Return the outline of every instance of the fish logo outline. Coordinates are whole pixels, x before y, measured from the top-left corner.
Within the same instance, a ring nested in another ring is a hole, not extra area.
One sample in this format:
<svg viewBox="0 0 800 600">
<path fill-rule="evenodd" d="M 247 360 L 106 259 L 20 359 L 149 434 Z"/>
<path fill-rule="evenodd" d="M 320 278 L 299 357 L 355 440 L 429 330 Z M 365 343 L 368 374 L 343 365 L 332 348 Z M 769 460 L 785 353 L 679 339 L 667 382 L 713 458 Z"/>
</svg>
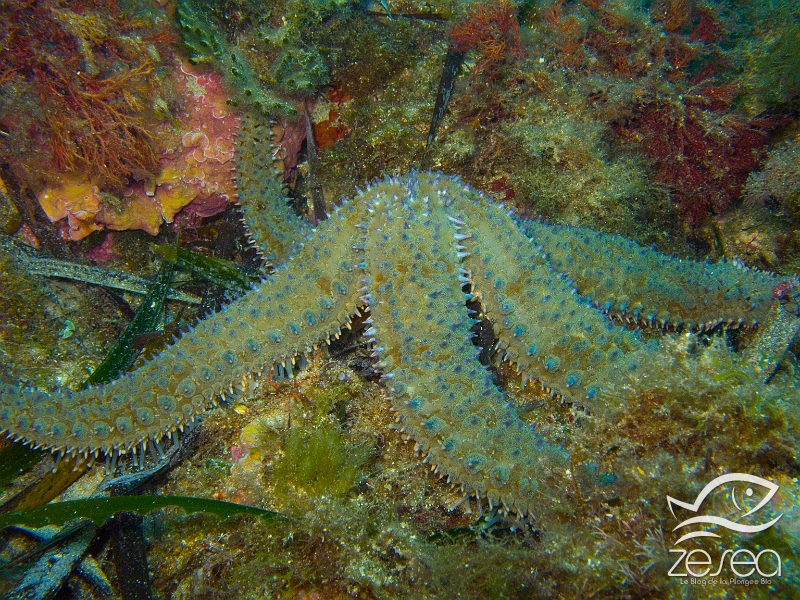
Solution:
<svg viewBox="0 0 800 600">
<path fill-rule="evenodd" d="M 678 500 L 668 495 L 667 500 L 670 511 L 675 519 L 674 505 L 696 513 L 706 498 L 712 491 L 729 482 L 745 482 L 766 488 L 768 492 L 757 505 L 741 516 L 744 518 L 756 512 L 769 502 L 777 491 L 779 486 L 765 479 L 754 475 L 743 473 L 731 473 L 717 477 L 707 484 L 700 492 L 693 503 L 689 503 Z M 685 526 L 697 524 L 709 524 L 722 526 L 730 530 L 742 533 L 756 533 L 766 530 L 777 522 L 782 517 L 782 513 L 770 521 L 759 525 L 745 525 L 719 516 L 700 516 L 692 517 L 681 522 L 672 531 L 676 531 Z M 717 534 L 703 530 L 687 533 L 675 542 L 675 546 L 686 540 L 698 537 L 721 537 Z M 737 501 L 734 488 L 730 494 L 734 505 L 738 510 L 742 510 Z M 750 486 L 745 491 L 745 496 L 751 496 L 753 492 Z"/>
</svg>

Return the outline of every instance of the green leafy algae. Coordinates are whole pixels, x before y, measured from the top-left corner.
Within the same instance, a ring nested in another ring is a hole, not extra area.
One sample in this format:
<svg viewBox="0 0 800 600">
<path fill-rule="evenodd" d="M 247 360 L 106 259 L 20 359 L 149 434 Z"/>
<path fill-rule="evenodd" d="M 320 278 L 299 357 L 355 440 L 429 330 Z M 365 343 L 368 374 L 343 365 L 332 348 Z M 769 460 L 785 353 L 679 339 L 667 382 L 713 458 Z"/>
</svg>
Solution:
<svg viewBox="0 0 800 600">
<path fill-rule="evenodd" d="M 279 457 L 274 466 L 275 491 L 278 496 L 291 501 L 294 491 L 301 490 L 311 497 L 341 497 L 361 482 L 365 475 L 365 465 L 375 451 L 372 445 L 353 438 L 344 428 L 347 424 L 347 411 L 359 392 L 359 385 L 351 380 L 328 381 L 325 386 L 312 386 L 306 390 L 310 404 L 307 411 L 294 420 L 284 439 L 283 455 Z"/>
<path fill-rule="evenodd" d="M 739 55 L 745 64 L 742 80 L 745 92 L 752 92 L 757 103 L 754 110 L 760 109 L 764 106 L 772 107 L 794 100 L 800 92 L 800 54 L 797 50 L 800 43 L 800 20 L 798 16 L 796 3 L 789 0 L 781 0 L 769 3 L 753 2 L 745 3 L 739 8 L 750 29 L 749 35 L 741 36 L 734 50 L 734 55 Z"/>
<path fill-rule="evenodd" d="M 247 58 L 236 46 L 227 42 L 224 35 L 207 17 L 207 13 L 189 0 L 183 0 L 178 3 L 176 15 L 184 45 L 189 53 L 189 61 L 195 64 L 209 64 L 215 66 L 222 74 L 226 85 L 233 94 L 231 103 L 240 103 L 254 107 L 266 115 L 283 115 L 297 113 L 294 108 L 265 89 Z"/>
<path fill-rule="evenodd" d="M 233 262 L 219 258 L 201 255 L 186 249 L 168 246 L 152 245 L 152 249 L 171 263 L 190 271 L 194 274 L 213 283 L 235 291 L 246 292 L 251 290 L 253 284 L 257 282 L 257 278 L 249 276 L 241 271 Z"/>
<path fill-rule="evenodd" d="M 293 488 L 300 488 L 310 495 L 321 496 L 342 496 L 360 482 L 364 475 L 363 466 L 372 453 L 372 449 L 348 442 L 338 425 L 329 421 L 325 421 L 315 426 L 293 428 L 287 433 L 284 443 L 284 454 L 277 462 L 274 469 L 276 492 L 282 496 L 289 496 Z"/>
<path fill-rule="evenodd" d="M 93 385 L 110 381 L 130 367 L 138 356 L 138 352 L 133 345 L 133 338 L 139 334 L 154 331 L 157 327 L 162 315 L 164 303 L 171 281 L 173 269 L 173 264 L 167 261 L 162 266 L 156 278 L 133 318 L 115 345 L 102 362 L 87 379 L 87 384 Z"/>
</svg>

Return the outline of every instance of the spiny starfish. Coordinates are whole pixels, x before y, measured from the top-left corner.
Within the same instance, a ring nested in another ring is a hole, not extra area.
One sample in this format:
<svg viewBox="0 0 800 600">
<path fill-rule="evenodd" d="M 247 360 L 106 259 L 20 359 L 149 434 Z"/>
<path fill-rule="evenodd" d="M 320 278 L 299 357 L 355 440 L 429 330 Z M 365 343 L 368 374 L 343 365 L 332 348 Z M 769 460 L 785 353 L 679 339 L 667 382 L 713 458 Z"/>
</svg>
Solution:
<svg viewBox="0 0 800 600">
<path fill-rule="evenodd" d="M 294 362 L 295 357 L 336 336 L 358 311 L 369 311 L 366 335 L 372 339 L 403 428 L 438 473 L 460 483 L 466 498 L 473 495 L 525 515 L 556 499 L 552 491 L 569 466 L 566 451 L 550 443 L 521 420 L 476 357 L 466 299 L 478 298 L 495 328 L 499 350 L 530 378 L 593 412 L 618 411 L 689 359 L 669 353 L 659 344 L 612 322 L 607 316 L 697 329 L 721 322 L 753 325 L 768 318 L 776 303 L 772 293 L 781 280 L 731 264 L 694 263 L 666 257 L 629 241 L 584 230 L 518 223 L 503 209 L 455 179 L 436 174 L 412 175 L 377 182 L 313 230 L 294 256 L 250 292 L 198 324 L 156 358 L 114 382 L 78 392 L 49 393 L 0 385 L 0 428 L 32 444 L 74 454 L 136 453 L 190 422 L 249 375 L 275 363 Z M 698 390 L 710 384 L 694 375 Z"/>
</svg>

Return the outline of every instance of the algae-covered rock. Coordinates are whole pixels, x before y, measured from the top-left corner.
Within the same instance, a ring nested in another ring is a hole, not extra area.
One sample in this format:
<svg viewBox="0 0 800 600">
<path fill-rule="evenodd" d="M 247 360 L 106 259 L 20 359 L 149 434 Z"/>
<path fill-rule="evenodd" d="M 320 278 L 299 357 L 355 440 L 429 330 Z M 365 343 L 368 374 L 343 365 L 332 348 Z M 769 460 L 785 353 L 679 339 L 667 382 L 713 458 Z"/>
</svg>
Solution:
<svg viewBox="0 0 800 600">
<path fill-rule="evenodd" d="M 768 205 L 777 205 L 790 218 L 796 222 L 800 222 L 800 134 L 796 134 L 769 152 L 766 160 L 761 170 L 750 174 L 743 195 L 745 199 L 751 202 Z"/>
</svg>

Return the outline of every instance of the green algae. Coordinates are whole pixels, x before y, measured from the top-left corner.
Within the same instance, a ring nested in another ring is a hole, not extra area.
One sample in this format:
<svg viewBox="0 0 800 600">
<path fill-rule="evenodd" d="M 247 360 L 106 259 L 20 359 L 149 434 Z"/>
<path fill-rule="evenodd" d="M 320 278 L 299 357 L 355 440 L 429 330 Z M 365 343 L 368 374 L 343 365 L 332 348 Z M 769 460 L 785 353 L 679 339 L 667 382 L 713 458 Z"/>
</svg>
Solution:
<svg viewBox="0 0 800 600">
<path fill-rule="evenodd" d="M 167 261 L 163 264 L 149 290 L 143 299 L 133 318 L 119 339 L 103 360 L 87 379 L 87 384 L 92 385 L 108 382 L 129 368 L 134 362 L 140 352 L 133 347 L 133 340 L 136 335 L 155 331 L 163 315 L 164 303 L 172 279 L 173 265 Z"/>
<path fill-rule="evenodd" d="M 319 52 L 313 48 L 306 48 L 291 46 L 280 53 L 274 64 L 271 75 L 283 91 L 290 94 L 312 95 L 322 86 L 329 82 L 329 74 L 327 66 Z"/>
<path fill-rule="evenodd" d="M 180 0 L 176 14 L 184 45 L 193 63 L 213 65 L 223 73 L 235 103 L 255 107 L 270 116 L 295 115 L 297 101 L 311 98 L 335 78 L 336 83 L 354 90 L 377 86 L 400 68 L 414 61 L 414 35 L 409 23 L 393 21 L 388 27 L 377 23 L 364 13 L 362 4 L 354 0 L 287 0 L 273 6 L 249 5 L 246 22 L 251 26 L 238 29 L 232 36 L 224 8 L 206 0 Z"/>
<path fill-rule="evenodd" d="M 283 453 L 273 465 L 276 495 L 291 502 L 295 491 L 302 490 L 309 498 L 344 496 L 362 481 L 366 475 L 365 466 L 375 450 L 369 444 L 355 442 L 344 430 L 347 407 L 354 398 L 354 389 L 345 382 L 332 383 L 324 388 L 313 388 L 309 390 L 310 410 L 292 421 L 292 425 L 283 438 Z"/>
<path fill-rule="evenodd" d="M 238 514 L 249 514 L 273 520 L 286 518 L 276 513 L 252 507 L 214 500 L 176 496 L 117 496 L 106 498 L 95 498 L 52 503 L 6 514 L 0 514 L 0 529 L 12 525 L 24 525 L 30 527 L 42 527 L 48 525 L 62 525 L 74 519 L 85 518 L 100 526 L 116 512 L 134 512 L 138 514 L 145 514 L 153 510 L 175 505 L 189 513 L 202 512 L 215 515 L 223 519 Z"/>
<path fill-rule="evenodd" d="M 325 421 L 317 425 L 306 428 L 294 427 L 288 432 L 284 440 L 284 454 L 276 463 L 273 470 L 278 495 L 288 497 L 293 490 L 298 488 L 313 496 L 340 496 L 345 494 L 360 482 L 365 475 L 364 464 L 372 453 L 371 449 L 350 443 L 343 434 L 338 424 Z"/>
<path fill-rule="evenodd" d="M 800 23 L 795 15 L 794 19 L 788 20 L 785 28 L 777 32 L 776 38 L 768 47 L 757 69 L 761 76 L 756 86 L 768 105 L 779 104 L 795 97 L 800 91 L 800 54 L 797 50 L 800 45 Z"/>
<path fill-rule="evenodd" d="M 222 74 L 226 85 L 232 92 L 231 102 L 253 107 L 267 115 L 277 115 L 294 114 L 297 110 L 274 95 L 264 87 L 246 56 L 234 45 L 229 44 L 222 33 L 201 9 L 189 0 L 182 0 L 178 5 L 176 14 L 185 47 L 189 53 L 190 62 L 197 64 L 209 64 L 217 68 Z"/>
<path fill-rule="evenodd" d="M 800 134 L 796 133 L 770 150 L 761 169 L 750 174 L 743 195 L 747 201 L 764 205 L 777 204 L 781 215 L 785 215 L 795 223 L 800 223 Z"/>
<path fill-rule="evenodd" d="M 286 94 L 303 97 L 310 95 L 329 82 L 329 67 L 322 52 L 326 46 L 313 43 L 326 28 L 330 27 L 329 21 L 344 18 L 351 12 L 356 3 L 351 0 L 291 0 L 283 6 L 283 19 L 278 27 L 272 28 L 266 26 L 261 28 L 260 36 L 268 54 L 276 57 L 270 70 L 270 77 L 273 83 Z"/>
<path fill-rule="evenodd" d="M 765 107 L 772 108 L 793 100 L 800 91 L 800 55 L 797 51 L 800 40 L 800 24 L 796 10 L 796 4 L 790 0 L 778 0 L 770 3 L 754 2 L 743 2 L 739 7 L 747 34 L 739 36 L 731 54 L 743 68 L 741 78 L 746 96 L 742 101 L 751 112 L 758 112 Z"/>
</svg>

